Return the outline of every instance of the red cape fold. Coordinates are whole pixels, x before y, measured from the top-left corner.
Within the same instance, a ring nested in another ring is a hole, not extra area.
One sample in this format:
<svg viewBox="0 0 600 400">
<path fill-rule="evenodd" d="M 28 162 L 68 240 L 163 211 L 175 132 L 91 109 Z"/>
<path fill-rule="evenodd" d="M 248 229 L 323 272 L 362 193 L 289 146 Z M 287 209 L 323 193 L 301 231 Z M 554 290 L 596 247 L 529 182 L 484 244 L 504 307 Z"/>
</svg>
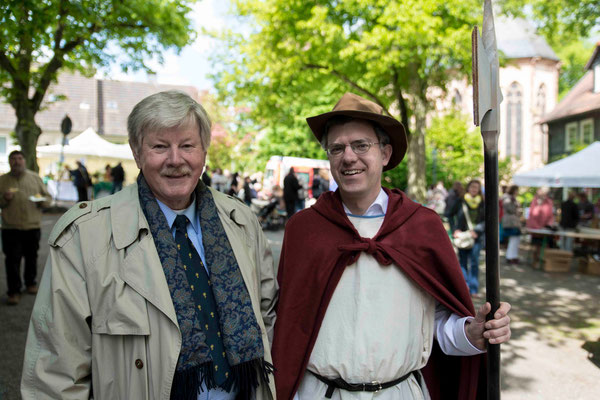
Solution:
<svg viewBox="0 0 600 400">
<path fill-rule="evenodd" d="M 361 238 L 345 214 L 338 191 L 323 193 L 315 205 L 294 215 L 286 226 L 278 273 L 280 289 L 274 340 L 272 350 L 278 400 L 292 400 L 305 371 L 329 302 L 346 266 L 354 263 L 363 251 L 373 255 L 381 265 L 394 265 L 399 268 L 418 285 L 451 311 L 462 316 L 474 316 L 474 308 L 452 245 L 438 215 L 433 211 L 410 200 L 401 191 L 384 189 L 389 197 L 387 212 L 379 232 L 371 239 Z M 474 400 L 478 398 L 477 391 L 485 392 L 479 379 L 485 377 L 485 357 L 477 356 L 465 357 L 445 356 L 436 344 L 423 374 L 433 400 L 443 399 Z"/>
</svg>

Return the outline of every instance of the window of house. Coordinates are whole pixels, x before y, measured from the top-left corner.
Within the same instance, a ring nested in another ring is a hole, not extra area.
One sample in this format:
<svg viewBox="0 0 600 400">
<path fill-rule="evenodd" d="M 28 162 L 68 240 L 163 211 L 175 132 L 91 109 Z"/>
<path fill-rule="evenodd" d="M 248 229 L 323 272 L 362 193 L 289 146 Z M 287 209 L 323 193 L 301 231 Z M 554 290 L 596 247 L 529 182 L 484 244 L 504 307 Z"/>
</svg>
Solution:
<svg viewBox="0 0 600 400">
<path fill-rule="evenodd" d="M 565 136 L 565 150 L 569 151 L 573 149 L 577 143 L 579 138 L 578 137 L 578 124 L 577 122 L 567 123 L 565 129 L 566 129 Z"/>
<path fill-rule="evenodd" d="M 509 156 L 513 155 L 520 159 L 521 154 L 522 140 L 522 91 L 521 87 L 517 82 L 513 82 L 510 86 L 507 94 L 506 135 L 506 155 Z"/>
<path fill-rule="evenodd" d="M 90 104 L 85 102 L 81 102 L 79 105 L 79 108 L 83 110 L 89 110 L 90 108 Z"/>
<path fill-rule="evenodd" d="M 112 110 L 118 110 L 118 103 L 115 101 L 108 101 L 106 104 L 107 109 Z"/>
<path fill-rule="evenodd" d="M 592 118 L 581 121 L 581 142 L 584 144 L 591 144 L 594 140 L 594 121 Z"/>
</svg>

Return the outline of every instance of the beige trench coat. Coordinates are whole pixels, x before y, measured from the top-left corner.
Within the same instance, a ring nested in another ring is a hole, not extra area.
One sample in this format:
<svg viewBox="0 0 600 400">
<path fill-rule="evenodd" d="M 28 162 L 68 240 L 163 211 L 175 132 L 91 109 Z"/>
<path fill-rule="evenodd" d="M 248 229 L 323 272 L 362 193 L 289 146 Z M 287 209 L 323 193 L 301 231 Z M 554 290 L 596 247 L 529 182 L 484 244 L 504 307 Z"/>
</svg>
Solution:
<svg viewBox="0 0 600 400">
<path fill-rule="evenodd" d="M 92 397 L 98 400 L 168 399 L 182 341 L 174 308 L 163 270 L 146 220 L 140 207 L 136 185 L 131 185 L 113 196 L 76 205 L 58 221 L 49 238 L 50 252 L 33 311 L 27 339 L 21 387 L 22 399 L 87 399 Z M 278 291 L 271 251 L 255 217 L 247 207 L 237 200 L 212 190 L 219 215 L 234 252 L 251 299 L 253 308 L 261 329 L 266 361 L 271 362 L 270 344 L 275 318 L 274 308 Z M 272 376 L 269 385 L 260 385 L 257 391 L 257 400 L 275 399 L 274 380 Z"/>
</svg>

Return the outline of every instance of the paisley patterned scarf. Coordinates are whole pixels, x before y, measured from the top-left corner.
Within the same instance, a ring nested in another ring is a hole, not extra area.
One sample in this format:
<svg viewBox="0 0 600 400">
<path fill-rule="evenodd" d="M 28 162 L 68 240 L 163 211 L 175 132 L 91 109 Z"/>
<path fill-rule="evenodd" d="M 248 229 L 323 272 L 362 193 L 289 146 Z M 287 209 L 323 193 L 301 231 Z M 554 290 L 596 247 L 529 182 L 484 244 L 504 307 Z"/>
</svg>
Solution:
<svg viewBox="0 0 600 400">
<path fill-rule="evenodd" d="M 258 372 L 263 383 L 269 383 L 268 374 L 273 372 L 273 366 L 264 360 L 264 351 L 260 329 L 252 308 L 251 300 L 232 249 L 218 214 L 211 192 L 200 180 L 195 190 L 197 212 L 199 216 L 206 261 L 218 310 L 226 356 L 232 372 L 228 380 L 221 387 L 228 392 L 234 387 L 238 392 L 237 399 L 252 399 L 254 391 L 259 384 Z M 211 356 L 196 313 L 196 305 L 171 232 L 166 219 L 141 172 L 138 178 L 138 192 L 142 210 L 147 220 L 167 281 L 176 313 L 182 337 L 182 345 L 173 382 L 171 394 L 171 399 L 196 399 L 203 382 L 208 389 L 215 388 Z"/>
</svg>

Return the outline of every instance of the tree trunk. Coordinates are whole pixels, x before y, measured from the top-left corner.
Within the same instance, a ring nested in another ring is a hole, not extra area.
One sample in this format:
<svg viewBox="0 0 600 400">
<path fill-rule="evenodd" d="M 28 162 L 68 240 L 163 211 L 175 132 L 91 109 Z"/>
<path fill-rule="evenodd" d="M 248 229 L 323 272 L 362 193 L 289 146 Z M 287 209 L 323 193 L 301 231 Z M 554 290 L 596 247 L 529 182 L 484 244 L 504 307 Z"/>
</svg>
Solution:
<svg viewBox="0 0 600 400">
<path fill-rule="evenodd" d="M 425 138 L 426 116 L 426 108 L 422 101 L 416 99 L 413 103 L 414 107 L 413 112 L 413 116 L 415 121 L 415 125 L 410 138 L 409 148 L 406 159 L 408 172 L 407 183 L 408 184 L 407 191 L 408 196 L 415 201 L 423 204 L 426 199 L 426 159 Z"/>
<path fill-rule="evenodd" d="M 41 133 L 41 128 L 36 123 L 34 118 L 35 114 L 30 111 L 32 110 L 20 108 L 22 109 L 17 110 L 17 122 L 15 130 L 19 145 L 21 146 L 21 150 L 24 154 L 26 161 L 26 167 L 33 171 L 38 172 L 39 168 L 37 162 L 37 156 L 36 151 L 37 141 Z"/>
</svg>

